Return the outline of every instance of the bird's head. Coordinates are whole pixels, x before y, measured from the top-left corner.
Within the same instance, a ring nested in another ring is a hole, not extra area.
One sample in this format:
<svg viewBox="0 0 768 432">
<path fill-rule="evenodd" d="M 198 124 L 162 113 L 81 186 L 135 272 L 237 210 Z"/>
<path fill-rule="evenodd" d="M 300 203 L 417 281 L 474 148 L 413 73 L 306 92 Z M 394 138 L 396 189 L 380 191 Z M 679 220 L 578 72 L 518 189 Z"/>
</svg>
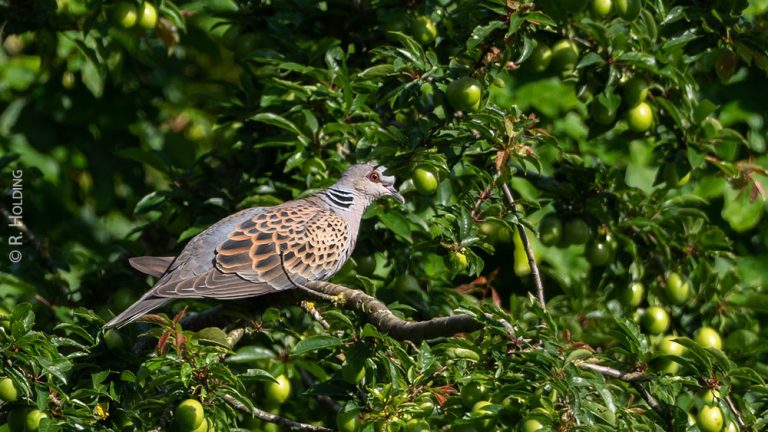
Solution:
<svg viewBox="0 0 768 432">
<path fill-rule="evenodd" d="M 385 175 L 387 168 L 373 160 L 368 162 L 355 164 L 348 168 L 336 184 L 338 186 L 355 191 L 360 194 L 369 197 L 374 200 L 384 196 L 392 196 L 403 204 L 405 200 L 395 187 L 395 177 L 390 175 Z"/>
</svg>

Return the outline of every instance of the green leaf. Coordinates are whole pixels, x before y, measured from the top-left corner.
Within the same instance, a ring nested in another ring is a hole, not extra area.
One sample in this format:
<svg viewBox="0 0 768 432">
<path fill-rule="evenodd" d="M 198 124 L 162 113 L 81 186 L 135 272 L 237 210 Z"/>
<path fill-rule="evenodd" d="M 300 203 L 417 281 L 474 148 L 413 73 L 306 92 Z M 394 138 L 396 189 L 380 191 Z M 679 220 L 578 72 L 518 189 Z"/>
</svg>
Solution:
<svg viewBox="0 0 768 432">
<path fill-rule="evenodd" d="M 306 353 L 323 349 L 330 348 L 341 345 L 344 342 L 340 339 L 332 336 L 316 335 L 318 336 L 311 336 L 298 342 L 291 351 L 291 356 L 299 356 Z"/>
</svg>

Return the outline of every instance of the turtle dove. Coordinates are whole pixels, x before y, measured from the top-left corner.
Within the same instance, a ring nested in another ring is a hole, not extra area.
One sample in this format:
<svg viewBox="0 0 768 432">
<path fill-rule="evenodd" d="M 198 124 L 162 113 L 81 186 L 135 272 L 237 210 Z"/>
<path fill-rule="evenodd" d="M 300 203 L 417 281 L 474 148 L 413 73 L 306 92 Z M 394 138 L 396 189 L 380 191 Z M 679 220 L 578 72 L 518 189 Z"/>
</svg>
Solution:
<svg viewBox="0 0 768 432">
<path fill-rule="evenodd" d="M 386 168 L 374 162 L 352 165 L 334 185 L 312 196 L 271 207 L 249 208 L 222 219 L 192 239 L 177 257 L 136 257 L 129 260 L 135 269 L 160 278 L 155 285 L 136 302 L 111 320 L 104 327 L 119 327 L 129 323 L 176 298 L 210 298 L 226 300 L 247 298 L 294 288 L 310 281 L 327 280 L 337 272 L 349 258 L 354 248 L 363 212 L 376 198 L 391 196 L 404 203 L 403 198 L 394 187 L 395 178 L 384 174 Z"/>
</svg>

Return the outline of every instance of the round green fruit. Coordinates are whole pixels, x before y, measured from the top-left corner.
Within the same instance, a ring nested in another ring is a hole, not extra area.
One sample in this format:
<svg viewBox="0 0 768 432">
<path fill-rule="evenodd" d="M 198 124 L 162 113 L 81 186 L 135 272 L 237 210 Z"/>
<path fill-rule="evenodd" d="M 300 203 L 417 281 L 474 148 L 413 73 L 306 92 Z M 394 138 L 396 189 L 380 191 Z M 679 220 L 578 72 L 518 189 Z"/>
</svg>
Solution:
<svg viewBox="0 0 768 432">
<path fill-rule="evenodd" d="M 541 242 L 546 246 L 552 246 L 556 245 L 561 241 L 563 233 L 563 225 L 561 220 L 554 214 L 547 214 L 541 221 L 539 225 L 539 237 Z"/>
<path fill-rule="evenodd" d="M 614 257 L 613 250 L 607 242 L 599 241 L 590 241 L 585 250 L 585 255 L 588 262 L 595 267 L 604 266 L 610 263 Z"/>
<path fill-rule="evenodd" d="M 435 24 L 428 16 L 421 16 L 414 19 L 411 24 L 411 34 L 415 40 L 423 45 L 431 44 L 435 39 L 437 35 L 437 29 Z"/>
<path fill-rule="evenodd" d="M 26 413 L 25 424 L 25 432 L 38 432 L 41 420 L 48 417 L 47 414 L 37 409 L 33 409 Z"/>
<path fill-rule="evenodd" d="M 474 109 L 479 103 L 481 98 L 482 90 L 480 82 L 470 77 L 462 77 L 451 82 L 447 87 L 446 93 L 448 101 L 455 110 L 465 110 Z"/>
<path fill-rule="evenodd" d="M 567 39 L 563 39 L 555 43 L 552 48 L 552 55 L 551 66 L 558 71 L 569 71 L 574 69 L 579 56 L 579 49 L 575 42 Z"/>
<path fill-rule="evenodd" d="M 178 405 L 174 414 L 174 420 L 180 432 L 186 432 L 193 431 L 202 425 L 206 417 L 205 416 L 204 408 L 200 402 L 194 399 L 186 399 Z"/>
<path fill-rule="evenodd" d="M 737 425 L 732 421 L 731 420 L 723 430 L 723 432 L 739 432 L 739 429 Z"/>
<path fill-rule="evenodd" d="M 654 335 L 661 334 L 667 331 L 670 325 L 670 318 L 666 310 L 660 307 L 653 306 L 646 309 L 641 319 L 641 323 L 647 332 Z"/>
<path fill-rule="evenodd" d="M 645 101 L 648 95 L 649 88 L 647 82 L 643 79 L 636 76 L 627 81 L 623 86 L 623 93 L 624 101 L 627 106 L 633 107 Z"/>
<path fill-rule="evenodd" d="M 449 256 L 450 265 L 453 270 L 458 272 L 466 270 L 468 266 L 468 260 L 467 256 L 463 253 L 459 251 L 452 251 Z"/>
<path fill-rule="evenodd" d="M 723 413 L 719 407 L 715 405 L 705 405 L 700 410 L 696 418 L 699 429 L 703 432 L 719 432 L 723 429 L 724 421 Z"/>
<path fill-rule="evenodd" d="M 583 244 L 590 240 L 591 232 L 589 225 L 582 219 L 577 217 L 567 221 L 564 226 L 562 241 L 567 245 L 578 244 Z"/>
<path fill-rule="evenodd" d="M 481 430 L 491 430 L 496 422 L 495 416 L 489 416 L 496 413 L 488 408 L 487 407 L 493 404 L 489 401 L 481 400 L 474 404 L 471 410 L 472 413 L 479 416 L 488 416 L 482 419 L 478 424 L 481 428 Z"/>
<path fill-rule="evenodd" d="M 336 419 L 337 429 L 341 432 L 354 432 L 359 430 L 361 423 L 358 414 L 358 410 L 351 410 L 349 411 L 343 411 L 338 413 Z"/>
<path fill-rule="evenodd" d="M 108 349 L 112 351 L 117 351 L 121 350 L 125 348 L 125 343 L 122 337 L 118 331 L 114 329 L 108 329 L 104 334 L 104 341 Z"/>
<path fill-rule="evenodd" d="M 696 333 L 694 339 L 699 345 L 705 348 L 713 348 L 718 350 L 722 349 L 722 340 L 720 334 L 714 329 L 706 326 L 699 329 Z"/>
<path fill-rule="evenodd" d="M 664 355 L 669 355 L 682 356 L 686 351 L 684 346 L 674 342 L 675 336 L 668 335 L 661 340 L 657 346 L 657 350 Z M 673 375 L 679 372 L 680 364 L 669 359 L 658 359 L 660 360 L 657 365 L 658 370 L 663 373 Z"/>
<path fill-rule="evenodd" d="M 592 0 L 591 6 L 591 10 L 593 15 L 598 18 L 604 18 L 608 16 L 611 12 L 613 6 L 612 4 L 612 0 Z"/>
<path fill-rule="evenodd" d="M 365 255 L 355 258 L 355 260 L 357 267 L 356 267 L 358 274 L 365 276 L 372 276 L 376 268 L 376 260 L 374 254 L 369 255 Z"/>
<path fill-rule="evenodd" d="M 653 125 L 653 115 L 651 107 L 646 102 L 642 102 L 627 111 L 627 119 L 630 129 L 635 132 L 643 132 L 648 130 Z"/>
<path fill-rule="evenodd" d="M 409 274 L 404 274 L 396 278 L 394 285 L 395 289 L 399 291 L 420 291 L 421 287 L 418 279 L 413 276 Z"/>
<path fill-rule="evenodd" d="M 271 381 L 266 384 L 266 400 L 269 405 L 280 405 L 287 401 L 291 393 L 291 383 L 289 379 L 286 375 L 282 374 L 276 377 L 276 382 Z"/>
<path fill-rule="evenodd" d="M 547 45 L 543 43 L 539 43 L 525 62 L 525 64 L 532 72 L 544 72 L 549 66 L 552 60 L 552 49 Z"/>
<path fill-rule="evenodd" d="M 635 308 L 639 306 L 645 298 L 645 289 L 644 285 L 640 282 L 632 282 L 624 289 L 619 293 L 619 301 L 625 306 L 629 308 Z"/>
<path fill-rule="evenodd" d="M 641 8 L 641 4 L 642 0 L 615 0 L 615 9 L 619 16 L 629 21 L 634 20 L 639 15 Z"/>
<path fill-rule="evenodd" d="M 462 403 L 467 409 L 471 409 L 479 402 L 486 399 L 488 389 L 481 383 L 474 381 L 468 383 L 461 387 L 460 396 Z"/>
<path fill-rule="evenodd" d="M 539 420 L 531 418 L 532 419 L 526 419 L 522 424 L 521 428 L 523 432 L 533 432 L 542 431 L 546 430 L 545 427 Z"/>
<path fill-rule="evenodd" d="M 7 377 L 3 377 L 5 378 L 0 379 L 0 400 L 7 402 L 15 402 L 18 398 L 18 390 L 11 379 Z"/>
<path fill-rule="evenodd" d="M 434 172 L 426 168 L 420 167 L 415 169 L 412 175 L 412 179 L 414 186 L 419 193 L 423 195 L 433 195 L 436 191 L 438 187 L 438 179 Z"/>
<path fill-rule="evenodd" d="M 148 29 L 152 29 L 156 26 L 158 17 L 157 10 L 154 5 L 148 2 L 144 2 L 141 8 L 138 21 L 139 26 Z"/>
<path fill-rule="evenodd" d="M 492 244 L 509 243 L 513 241 L 513 231 L 506 226 L 496 222 L 486 221 L 480 224 L 479 228 L 481 233 L 485 235 Z"/>
<path fill-rule="evenodd" d="M 117 3 L 113 6 L 110 14 L 113 22 L 114 23 L 124 28 L 131 28 L 138 22 L 138 13 L 134 3 L 126 1 L 122 1 Z"/>
<path fill-rule="evenodd" d="M 406 422 L 404 432 L 425 432 L 432 431 L 428 422 L 422 419 L 411 419 Z"/>
<path fill-rule="evenodd" d="M 677 305 L 685 303 L 690 297 L 690 284 L 682 278 L 677 272 L 669 272 L 666 277 L 665 290 L 666 297 L 672 304 Z"/>
<path fill-rule="evenodd" d="M 213 426 L 210 420 L 211 419 L 205 418 L 203 422 L 201 422 L 200 426 L 199 426 L 191 431 L 192 432 L 213 432 Z"/>
</svg>

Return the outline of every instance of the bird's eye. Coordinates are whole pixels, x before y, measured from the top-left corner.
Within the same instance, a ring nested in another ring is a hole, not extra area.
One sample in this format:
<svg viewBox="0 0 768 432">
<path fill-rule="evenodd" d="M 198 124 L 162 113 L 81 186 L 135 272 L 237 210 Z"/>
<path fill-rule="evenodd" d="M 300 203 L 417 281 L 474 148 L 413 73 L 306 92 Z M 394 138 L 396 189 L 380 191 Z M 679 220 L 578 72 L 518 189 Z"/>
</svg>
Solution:
<svg viewBox="0 0 768 432">
<path fill-rule="evenodd" d="M 379 183 L 380 181 L 380 177 L 378 172 L 374 171 L 367 175 L 367 178 L 371 181 L 375 183 Z"/>
</svg>

